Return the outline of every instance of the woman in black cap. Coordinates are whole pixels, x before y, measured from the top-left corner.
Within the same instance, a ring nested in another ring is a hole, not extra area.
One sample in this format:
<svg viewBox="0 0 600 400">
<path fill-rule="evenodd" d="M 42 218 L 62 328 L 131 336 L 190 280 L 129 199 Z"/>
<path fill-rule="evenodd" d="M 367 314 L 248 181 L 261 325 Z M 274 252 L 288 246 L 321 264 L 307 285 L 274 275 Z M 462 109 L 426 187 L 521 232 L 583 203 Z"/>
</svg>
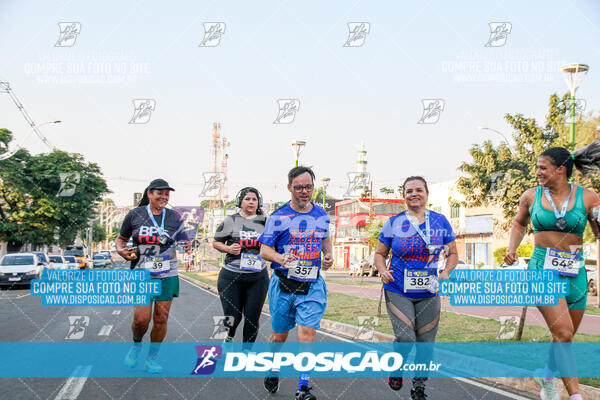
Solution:
<svg viewBox="0 0 600 400">
<path fill-rule="evenodd" d="M 180 215 L 173 210 L 166 208 L 170 195 L 170 191 L 175 191 L 164 179 L 154 179 L 146 189 L 139 205 L 128 213 L 123 222 L 119 235 L 116 240 L 116 249 L 120 256 L 131 262 L 131 268 L 138 266 L 149 270 L 152 278 L 161 280 L 162 288 L 161 294 L 153 297 L 149 306 L 135 306 L 132 326 L 133 344 L 124 361 L 125 365 L 131 368 L 136 367 L 143 337 L 149 326 L 152 318 L 154 322 L 151 332 L 151 343 L 148 357 L 145 363 L 145 368 L 148 372 L 155 373 L 161 372 L 162 368 L 156 361 L 160 344 L 166 336 L 169 312 L 173 298 L 179 296 L 179 283 L 175 245 L 177 240 L 187 241 L 187 237 L 181 230 L 182 223 Z M 127 247 L 127 242 L 131 236 L 134 244 L 133 248 Z M 186 250 L 190 245 L 186 243 Z"/>
<path fill-rule="evenodd" d="M 235 206 L 241 210 L 237 213 L 226 217 L 223 222 L 217 228 L 212 246 L 219 251 L 226 254 L 225 263 L 218 276 L 218 289 L 224 313 L 229 318 L 224 321 L 229 332 L 225 342 L 232 341 L 237 327 L 241 321 L 243 315 L 245 319 L 243 333 L 244 348 L 249 348 L 256 339 L 258 332 L 260 315 L 267 293 L 269 278 L 265 263 L 260 256 L 260 245 L 258 239 L 264 229 L 266 219 L 262 210 L 262 198 L 258 190 L 252 187 L 245 187 L 238 193 Z"/>
</svg>

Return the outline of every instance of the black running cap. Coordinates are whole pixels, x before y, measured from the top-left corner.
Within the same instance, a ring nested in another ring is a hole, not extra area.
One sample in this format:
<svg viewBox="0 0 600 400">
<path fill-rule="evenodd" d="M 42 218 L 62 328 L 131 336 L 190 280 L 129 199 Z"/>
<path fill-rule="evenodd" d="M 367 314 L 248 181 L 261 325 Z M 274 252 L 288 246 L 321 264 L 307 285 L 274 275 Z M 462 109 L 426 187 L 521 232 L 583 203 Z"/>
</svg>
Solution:
<svg viewBox="0 0 600 400">
<path fill-rule="evenodd" d="M 147 189 L 147 190 L 158 189 L 167 189 L 171 191 L 175 191 L 165 180 L 161 179 L 154 179 L 149 185 Z"/>
</svg>

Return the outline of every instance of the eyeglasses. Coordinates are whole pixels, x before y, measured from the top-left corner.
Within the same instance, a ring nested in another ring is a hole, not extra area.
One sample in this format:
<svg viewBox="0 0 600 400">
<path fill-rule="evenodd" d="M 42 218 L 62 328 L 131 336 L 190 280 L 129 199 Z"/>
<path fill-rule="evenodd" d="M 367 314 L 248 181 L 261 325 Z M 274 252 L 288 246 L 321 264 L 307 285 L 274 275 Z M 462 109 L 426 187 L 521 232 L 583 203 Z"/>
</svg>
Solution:
<svg viewBox="0 0 600 400">
<path fill-rule="evenodd" d="M 291 187 L 297 192 L 301 192 L 303 190 L 309 191 L 313 190 L 314 186 L 313 184 L 308 184 L 310 185 L 295 185 Z"/>
</svg>

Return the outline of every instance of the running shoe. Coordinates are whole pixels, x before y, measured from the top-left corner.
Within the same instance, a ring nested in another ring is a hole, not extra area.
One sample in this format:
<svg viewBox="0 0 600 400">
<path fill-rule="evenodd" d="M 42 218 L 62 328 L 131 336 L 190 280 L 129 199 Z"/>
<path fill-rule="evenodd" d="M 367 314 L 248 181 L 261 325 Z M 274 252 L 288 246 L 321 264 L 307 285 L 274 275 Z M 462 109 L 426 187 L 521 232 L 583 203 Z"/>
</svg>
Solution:
<svg viewBox="0 0 600 400">
<path fill-rule="evenodd" d="M 233 341 L 233 337 L 228 336 L 224 339 L 224 343 L 229 343 Z"/>
<path fill-rule="evenodd" d="M 145 370 L 150 373 L 157 374 L 162 372 L 163 368 L 157 363 L 156 359 L 148 358 L 145 363 Z"/>
<path fill-rule="evenodd" d="M 401 389 L 403 385 L 404 381 L 404 377 L 394 377 L 390 376 L 388 379 L 388 384 L 389 386 L 392 390 L 397 391 Z"/>
<path fill-rule="evenodd" d="M 560 398 L 558 394 L 553 380 L 549 380 L 542 377 L 534 377 L 535 381 L 541 388 L 540 392 L 540 396 L 541 400 L 559 400 Z"/>
<path fill-rule="evenodd" d="M 410 400 L 425 400 L 427 399 L 427 395 L 425 393 L 425 388 L 421 386 L 419 386 L 412 389 L 411 390 L 411 395 Z"/>
<path fill-rule="evenodd" d="M 133 368 L 137 365 L 140 349 L 140 347 L 136 346 L 132 346 L 128 352 L 124 360 L 124 365 L 129 368 Z"/>
<path fill-rule="evenodd" d="M 277 377 L 266 377 L 264 380 L 264 387 L 266 391 L 273 394 L 277 392 L 279 388 L 279 378 Z"/>
<path fill-rule="evenodd" d="M 301 389 L 296 392 L 295 397 L 296 400 L 316 400 L 317 398 L 311 392 L 310 394 L 310 389 L 312 389 L 312 387 L 302 386 Z"/>
</svg>

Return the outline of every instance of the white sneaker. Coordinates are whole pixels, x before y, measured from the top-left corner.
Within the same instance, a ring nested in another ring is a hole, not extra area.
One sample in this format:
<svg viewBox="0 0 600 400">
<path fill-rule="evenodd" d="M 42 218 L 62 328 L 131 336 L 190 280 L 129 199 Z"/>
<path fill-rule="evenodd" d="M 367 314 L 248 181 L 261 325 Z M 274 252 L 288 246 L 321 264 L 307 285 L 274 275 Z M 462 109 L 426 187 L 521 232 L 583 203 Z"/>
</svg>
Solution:
<svg viewBox="0 0 600 400">
<path fill-rule="evenodd" d="M 548 380 L 542 377 L 534 377 L 535 381 L 541 388 L 540 392 L 540 396 L 541 400 L 561 400 L 557 392 L 554 380 Z"/>
</svg>

